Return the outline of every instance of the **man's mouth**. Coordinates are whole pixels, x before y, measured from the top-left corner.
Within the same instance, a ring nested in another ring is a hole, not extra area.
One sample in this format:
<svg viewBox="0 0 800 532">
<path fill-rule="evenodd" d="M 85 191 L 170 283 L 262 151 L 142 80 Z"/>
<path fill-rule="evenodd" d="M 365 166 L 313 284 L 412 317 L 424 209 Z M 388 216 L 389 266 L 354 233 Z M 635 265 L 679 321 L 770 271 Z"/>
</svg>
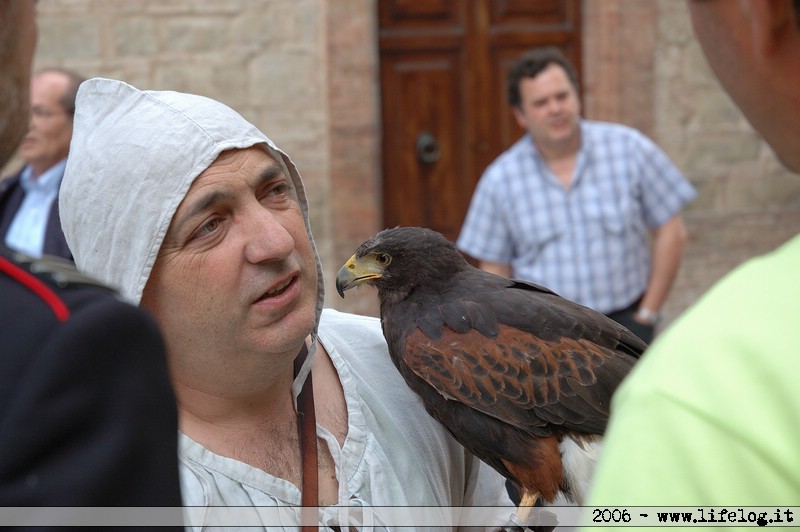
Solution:
<svg viewBox="0 0 800 532">
<path fill-rule="evenodd" d="M 273 297 L 279 295 L 285 291 L 295 278 L 292 277 L 284 283 L 277 287 L 265 293 L 264 297 Z"/>
<path fill-rule="evenodd" d="M 292 276 L 283 282 L 264 293 L 261 297 L 258 298 L 256 302 L 261 301 L 275 297 L 279 296 L 285 292 L 296 280 L 297 276 Z"/>
</svg>

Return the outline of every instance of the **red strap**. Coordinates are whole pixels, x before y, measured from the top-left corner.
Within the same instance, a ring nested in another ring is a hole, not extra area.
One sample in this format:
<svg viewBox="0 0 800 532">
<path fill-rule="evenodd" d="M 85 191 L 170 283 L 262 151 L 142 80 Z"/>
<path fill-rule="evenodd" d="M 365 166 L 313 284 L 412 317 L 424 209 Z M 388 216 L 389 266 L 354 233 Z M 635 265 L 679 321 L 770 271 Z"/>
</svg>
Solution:
<svg viewBox="0 0 800 532">
<path fill-rule="evenodd" d="M 0 257 L 0 270 L 8 275 L 32 291 L 42 299 L 52 310 L 58 320 L 63 322 L 69 318 L 70 312 L 68 308 L 61 298 L 49 287 L 43 282 L 35 276 L 12 262 L 3 257 Z"/>
<path fill-rule="evenodd" d="M 300 437 L 302 464 L 302 476 L 301 503 L 305 511 L 301 511 L 302 520 L 317 520 L 318 494 L 318 465 L 317 444 L 315 410 L 313 392 L 312 374 L 310 370 L 298 397 L 298 421 Z M 295 375 L 299 370 L 307 356 L 307 348 L 305 342 L 295 362 Z M 305 532 L 318 531 L 318 525 L 300 527 Z"/>
</svg>

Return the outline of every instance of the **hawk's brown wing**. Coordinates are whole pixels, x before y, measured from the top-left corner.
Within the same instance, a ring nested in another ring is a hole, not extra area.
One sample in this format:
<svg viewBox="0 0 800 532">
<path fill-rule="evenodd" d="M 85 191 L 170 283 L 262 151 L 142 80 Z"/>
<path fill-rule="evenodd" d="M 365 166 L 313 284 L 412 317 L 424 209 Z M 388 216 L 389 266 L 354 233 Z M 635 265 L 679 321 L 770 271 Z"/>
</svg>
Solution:
<svg viewBox="0 0 800 532">
<path fill-rule="evenodd" d="M 644 344 L 628 338 L 625 330 L 604 317 L 532 285 L 510 283 L 495 285 L 497 278 L 480 276 L 460 289 L 439 296 L 436 306 L 424 305 L 416 319 L 421 326 L 406 336 L 402 346 L 401 362 L 445 398 L 458 401 L 476 410 L 533 434 L 548 435 L 553 427 L 595 434 L 603 434 L 608 419 L 610 398 L 617 386 L 637 359 L 626 351 L 642 351 Z"/>
</svg>

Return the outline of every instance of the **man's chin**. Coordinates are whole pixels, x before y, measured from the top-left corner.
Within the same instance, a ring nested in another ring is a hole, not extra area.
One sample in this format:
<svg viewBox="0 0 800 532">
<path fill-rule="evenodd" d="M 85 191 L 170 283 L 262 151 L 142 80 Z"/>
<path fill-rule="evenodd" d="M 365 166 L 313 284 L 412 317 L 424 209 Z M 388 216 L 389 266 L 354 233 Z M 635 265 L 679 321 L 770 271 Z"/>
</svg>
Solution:
<svg viewBox="0 0 800 532">
<path fill-rule="evenodd" d="M 284 315 L 267 323 L 256 324 L 257 334 L 261 337 L 259 341 L 267 351 L 290 351 L 299 350 L 304 340 L 314 331 L 316 323 L 316 317 L 313 306 L 310 310 L 308 306 L 288 312 Z"/>
</svg>

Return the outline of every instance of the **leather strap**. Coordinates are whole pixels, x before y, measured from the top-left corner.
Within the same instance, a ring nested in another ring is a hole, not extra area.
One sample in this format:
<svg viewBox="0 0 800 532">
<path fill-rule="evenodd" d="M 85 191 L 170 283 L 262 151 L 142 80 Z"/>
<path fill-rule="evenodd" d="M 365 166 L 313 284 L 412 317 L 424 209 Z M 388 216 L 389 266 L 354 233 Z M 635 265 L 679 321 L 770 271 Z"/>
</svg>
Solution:
<svg viewBox="0 0 800 532">
<path fill-rule="evenodd" d="M 316 518 L 318 503 L 318 462 L 315 412 L 313 392 L 312 372 L 310 371 L 298 397 L 298 427 L 300 439 L 302 463 L 301 505 L 305 508 L 313 509 L 313 514 L 302 512 L 303 520 L 307 520 L 305 515 L 312 515 Z M 296 376 L 308 354 L 307 347 L 304 343 L 295 361 L 294 371 Z M 302 526 L 303 531 L 318 531 L 318 526 Z"/>
</svg>

